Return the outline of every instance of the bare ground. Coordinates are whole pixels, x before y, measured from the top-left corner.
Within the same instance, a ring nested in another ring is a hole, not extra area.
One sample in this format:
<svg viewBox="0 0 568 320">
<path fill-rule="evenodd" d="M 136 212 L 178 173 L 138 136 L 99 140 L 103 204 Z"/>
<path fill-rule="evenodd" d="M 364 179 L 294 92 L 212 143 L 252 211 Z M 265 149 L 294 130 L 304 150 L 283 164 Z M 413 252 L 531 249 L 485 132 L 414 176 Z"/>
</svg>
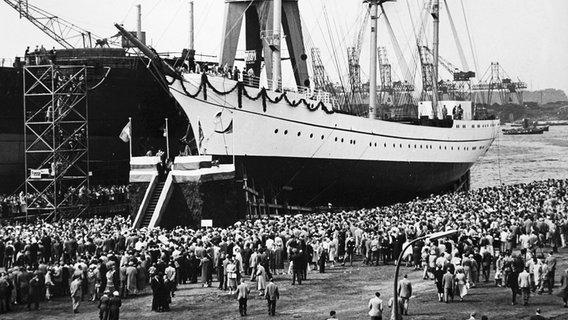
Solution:
<svg viewBox="0 0 568 320">
<path fill-rule="evenodd" d="M 277 304 L 277 314 L 275 319 L 327 319 L 330 310 L 335 310 L 339 319 L 367 319 L 367 302 L 376 291 L 380 291 L 385 302 L 392 297 L 394 266 L 366 267 L 358 259 L 352 267 L 343 267 L 338 265 L 334 268 L 328 268 L 325 274 L 314 272 L 308 273 L 308 280 L 299 285 L 292 286 L 290 275 L 275 275 L 275 282 L 280 286 L 281 298 Z M 463 302 L 455 302 L 447 304 L 438 302 L 434 283 L 430 280 L 422 280 L 422 273 L 409 268 L 401 267 L 401 275 L 406 272 L 413 285 L 415 296 L 411 299 L 410 312 L 404 319 L 440 320 L 445 319 L 467 319 L 472 311 L 477 313 L 476 319 L 480 319 L 483 313 L 492 320 L 527 319 L 540 307 L 542 315 L 550 319 L 568 319 L 568 308 L 562 308 L 561 298 L 547 294 L 530 296 L 529 306 L 523 306 L 521 296 L 516 297 L 522 304 L 512 305 L 510 289 L 494 287 L 492 282 L 482 283 L 471 289 Z M 162 313 L 151 312 L 151 293 L 147 292 L 140 296 L 124 300 L 121 310 L 121 319 L 240 319 L 237 300 L 214 287 L 218 284 L 214 281 L 213 288 L 203 288 L 195 284 L 180 286 L 172 303 L 170 312 Z M 81 313 L 73 315 L 70 299 L 61 298 L 49 303 L 41 303 L 39 311 L 27 311 L 24 307 L 18 306 L 17 311 L 9 314 L 0 314 L 0 319 L 12 320 L 62 319 L 98 319 L 98 311 L 94 302 L 83 302 L 80 308 Z M 246 319 L 268 319 L 265 302 L 254 289 L 248 303 L 248 315 Z M 562 271 L 568 267 L 568 249 L 561 249 L 558 257 L 557 282 Z M 386 313 L 390 316 L 389 308 Z"/>
</svg>

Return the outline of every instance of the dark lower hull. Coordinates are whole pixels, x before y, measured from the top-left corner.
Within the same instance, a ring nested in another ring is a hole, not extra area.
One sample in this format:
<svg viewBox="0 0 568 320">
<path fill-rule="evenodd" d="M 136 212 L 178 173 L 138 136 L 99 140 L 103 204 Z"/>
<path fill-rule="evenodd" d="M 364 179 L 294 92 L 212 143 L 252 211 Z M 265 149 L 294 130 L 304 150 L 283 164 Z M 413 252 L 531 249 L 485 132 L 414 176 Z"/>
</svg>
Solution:
<svg viewBox="0 0 568 320">
<path fill-rule="evenodd" d="M 260 197 L 264 197 L 267 202 L 274 203 L 274 199 L 281 204 L 311 207 L 326 206 L 330 203 L 335 207 L 348 207 L 359 208 L 390 204 L 454 190 L 467 179 L 467 173 L 473 163 L 423 163 L 347 160 L 241 156 L 236 158 L 237 179 L 241 181 L 246 174 L 248 187 L 258 192 Z M 230 162 L 231 158 L 224 158 L 223 161 Z"/>
</svg>

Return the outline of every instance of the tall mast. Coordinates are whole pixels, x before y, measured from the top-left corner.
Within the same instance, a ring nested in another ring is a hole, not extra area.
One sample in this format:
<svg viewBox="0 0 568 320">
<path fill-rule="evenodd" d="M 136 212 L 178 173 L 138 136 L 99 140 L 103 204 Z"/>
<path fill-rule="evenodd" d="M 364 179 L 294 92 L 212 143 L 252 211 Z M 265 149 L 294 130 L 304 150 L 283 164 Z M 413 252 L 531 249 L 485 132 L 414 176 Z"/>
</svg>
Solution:
<svg viewBox="0 0 568 320">
<path fill-rule="evenodd" d="M 189 1 L 189 38 L 188 49 L 194 49 L 194 3 L 193 1 Z"/>
<path fill-rule="evenodd" d="M 142 35 L 142 19 L 141 6 L 139 3 L 137 6 L 137 39 L 138 39 L 142 42 L 143 42 Z"/>
<path fill-rule="evenodd" d="M 431 13 L 434 21 L 433 28 L 433 54 L 432 91 L 432 98 L 433 118 L 436 119 L 438 118 L 437 112 L 438 106 L 438 74 L 439 52 L 439 0 L 434 0 Z"/>
<path fill-rule="evenodd" d="M 282 0 L 273 0 L 273 7 L 274 5 L 273 12 L 274 15 L 273 20 L 273 42 L 272 46 L 273 52 L 273 84 L 272 89 L 277 92 L 280 88 L 281 70 L 281 31 L 281 24 Z"/>
<path fill-rule="evenodd" d="M 363 2 L 369 4 L 370 8 L 371 29 L 370 42 L 370 76 L 369 83 L 370 89 L 369 96 L 370 94 L 369 107 L 369 118 L 373 119 L 376 117 L 377 101 L 377 64 L 378 56 L 377 49 L 378 22 L 378 6 L 386 2 L 393 1 L 397 0 L 364 0 Z"/>
<path fill-rule="evenodd" d="M 369 84 L 370 88 L 369 107 L 369 112 L 368 117 L 373 120 L 376 116 L 377 78 L 377 40 L 378 0 L 369 0 L 370 8 L 371 29 L 370 42 L 370 75 Z"/>
</svg>

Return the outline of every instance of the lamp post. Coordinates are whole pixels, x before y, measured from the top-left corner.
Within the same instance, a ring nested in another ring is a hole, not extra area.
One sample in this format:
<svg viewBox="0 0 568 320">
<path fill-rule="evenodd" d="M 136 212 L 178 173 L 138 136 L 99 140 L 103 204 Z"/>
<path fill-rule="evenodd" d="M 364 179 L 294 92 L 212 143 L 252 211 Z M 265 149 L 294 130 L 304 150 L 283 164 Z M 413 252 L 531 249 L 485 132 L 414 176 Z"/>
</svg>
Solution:
<svg viewBox="0 0 568 320">
<path fill-rule="evenodd" d="M 406 245 L 401 252 L 398 257 L 395 271 L 394 284 L 394 296 L 393 300 L 394 304 L 393 303 L 394 313 L 394 319 L 398 320 L 399 315 L 398 294 L 398 283 L 399 269 L 404 252 L 413 244 L 421 240 L 427 239 L 432 240 L 451 236 L 457 234 L 459 230 L 450 230 L 446 231 L 438 232 L 419 237 L 413 240 Z"/>
</svg>

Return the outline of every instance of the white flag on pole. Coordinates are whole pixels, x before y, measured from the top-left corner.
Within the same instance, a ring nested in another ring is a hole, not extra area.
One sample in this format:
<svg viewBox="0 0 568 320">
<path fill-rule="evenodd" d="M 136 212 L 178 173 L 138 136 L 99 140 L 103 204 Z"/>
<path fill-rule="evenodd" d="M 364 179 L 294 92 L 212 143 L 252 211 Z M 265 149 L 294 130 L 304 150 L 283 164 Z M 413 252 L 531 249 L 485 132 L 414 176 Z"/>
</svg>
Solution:
<svg viewBox="0 0 568 320">
<path fill-rule="evenodd" d="M 125 143 L 130 141 L 131 137 L 131 125 L 130 121 L 129 121 L 122 130 L 119 136 L 120 139 L 125 142 Z"/>
</svg>

